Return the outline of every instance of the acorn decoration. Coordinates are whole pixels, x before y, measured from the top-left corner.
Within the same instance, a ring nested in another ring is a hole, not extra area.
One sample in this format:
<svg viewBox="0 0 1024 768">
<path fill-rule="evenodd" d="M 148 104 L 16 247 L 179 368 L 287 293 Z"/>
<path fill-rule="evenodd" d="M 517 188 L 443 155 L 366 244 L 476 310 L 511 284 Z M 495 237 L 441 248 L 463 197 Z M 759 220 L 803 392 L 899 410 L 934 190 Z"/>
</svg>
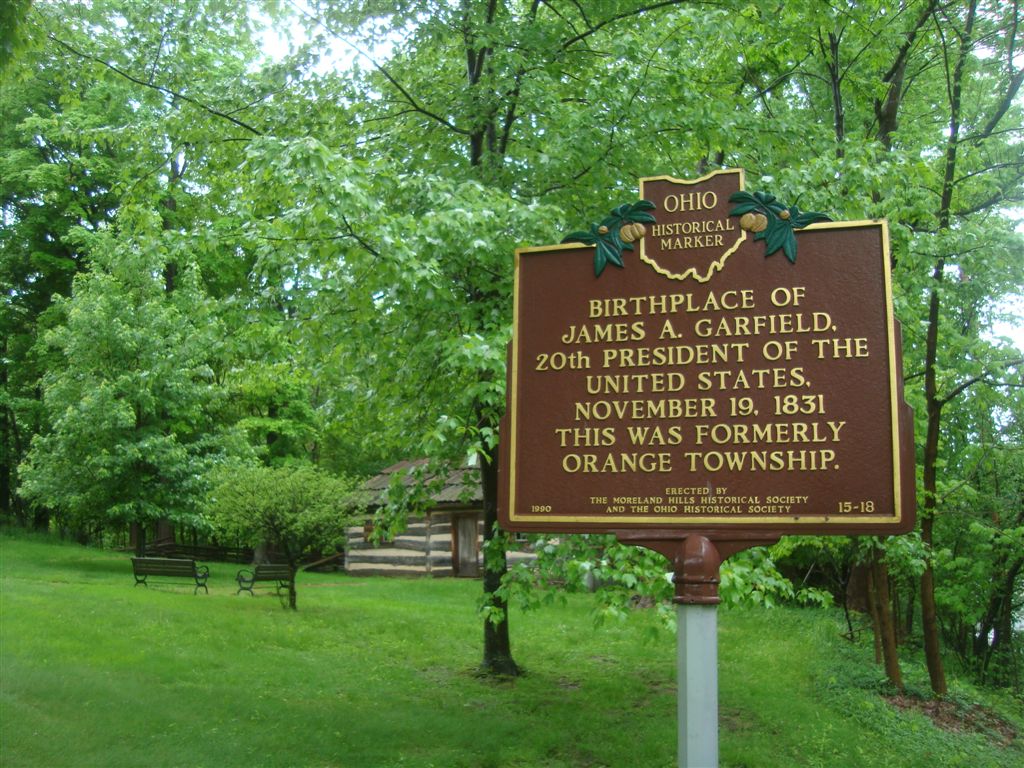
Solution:
<svg viewBox="0 0 1024 768">
<path fill-rule="evenodd" d="M 598 224 L 593 224 L 590 229 L 572 232 L 563 239 L 563 243 L 579 243 L 596 246 L 594 254 L 594 274 L 599 277 L 609 263 L 620 268 L 624 266 L 622 255 L 624 251 L 633 249 L 633 243 L 643 237 L 646 232 L 645 223 L 655 223 L 655 218 L 650 212 L 656 206 L 649 200 L 639 200 L 631 204 L 620 205 Z"/>
<path fill-rule="evenodd" d="M 768 225 L 768 220 L 765 214 L 749 212 L 742 215 L 740 219 L 740 227 L 744 230 L 756 233 L 764 231 Z"/>
<path fill-rule="evenodd" d="M 625 243 L 631 243 L 638 240 L 643 237 L 646 232 L 646 228 L 641 222 L 632 222 L 624 225 L 620 230 L 619 237 Z"/>
<path fill-rule="evenodd" d="M 765 255 L 770 256 L 779 250 L 783 251 L 787 259 L 792 263 L 796 262 L 797 244 L 794 232 L 816 222 L 832 221 L 827 215 L 817 212 L 802 212 L 795 206 L 786 206 L 770 194 L 759 192 L 751 193 L 743 191 L 732 194 L 729 200 L 739 204 L 730 211 L 729 216 L 738 216 L 741 229 L 754 233 L 754 240 L 765 240 Z"/>
</svg>

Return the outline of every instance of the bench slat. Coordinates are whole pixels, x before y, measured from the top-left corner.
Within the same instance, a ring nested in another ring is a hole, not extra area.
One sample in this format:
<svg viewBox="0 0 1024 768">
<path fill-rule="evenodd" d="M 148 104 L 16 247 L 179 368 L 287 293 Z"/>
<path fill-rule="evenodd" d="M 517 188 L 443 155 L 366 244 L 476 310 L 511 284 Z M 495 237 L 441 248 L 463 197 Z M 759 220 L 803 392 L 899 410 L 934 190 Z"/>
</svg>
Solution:
<svg viewBox="0 0 1024 768">
<path fill-rule="evenodd" d="M 194 563 L 191 561 L 186 562 L 180 561 L 174 564 L 140 563 L 136 563 L 135 572 L 140 574 L 145 573 L 151 575 L 158 575 L 162 574 L 173 575 L 192 575 L 195 571 Z"/>
<path fill-rule="evenodd" d="M 246 591 L 253 595 L 253 587 L 258 582 L 276 582 L 278 594 L 283 589 L 290 586 L 292 582 L 292 575 L 290 567 L 286 564 L 262 563 L 253 566 L 253 570 L 243 569 L 237 572 L 236 578 L 239 588 L 236 594 Z"/>
<path fill-rule="evenodd" d="M 171 578 L 185 578 L 193 580 L 195 585 L 195 593 L 201 585 L 208 594 L 206 583 L 209 575 L 209 569 L 205 566 L 198 566 L 195 560 L 190 560 L 170 558 L 132 557 L 133 572 L 136 580 L 136 585 L 141 584 L 148 587 L 147 580 L 148 576 L 159 576 Z"/>
<path fill-rule="evenodd" d="M 277 564 L 257 564 L 255 567 L 254 580 L 289 580 L 291 575 L 289 566 Z"/>
</svg>

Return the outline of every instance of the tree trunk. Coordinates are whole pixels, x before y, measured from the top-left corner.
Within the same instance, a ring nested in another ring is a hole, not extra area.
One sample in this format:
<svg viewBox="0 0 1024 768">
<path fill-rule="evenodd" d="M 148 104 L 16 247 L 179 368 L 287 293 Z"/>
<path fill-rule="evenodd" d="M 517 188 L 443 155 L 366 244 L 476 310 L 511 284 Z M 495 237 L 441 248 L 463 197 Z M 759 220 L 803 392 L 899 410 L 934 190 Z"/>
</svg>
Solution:
<svg viewBox="0 0 1024 768">
<path fill-rule="evenodd" d="M 43 532 L 48 531 L 50 527 L 51 511 L 48 507 L 40 506 L 36 506 L 32 512 L 31 525 L 33 530 Z M 20 504 L 16 496 L 15 502 L 16 514 Z"/>
<path fill-rule="evenodd" d="M 928 422 L 925 447 L 923 480 L 925 497 L 922 524 L 922 540 L 930 550 L 933 543 L 933 527 L 937 504 L 937 469 L 942 406 L 947 402 L 939 397 L 937 383 L 938 336 L 940 298 L 939 289 L 945 275 L 945 257 L 939 257 L 933 271 L 934 286 L 931 290 L 926 338 L 925 391 Z M 960 37 L 960 51 L 949 83 L 950 109 L 942 194 L 938 212 L 939 231 L 951 229 L 951 214 L 961 127 L 961 95 L 966 62 L 971 52 L 973 28 L 978 4 L 970 1 L 963 33 Z M 924 634 L 925 656 L 933 692 L 941 697 L 948 691 L 939 642 L 939 632 L 936 614 L 934 570 L 930 558 L 921 579 L 922 629 Z"/>
<path fill-rule="evenodd" d="M 924 632 L 925 658 L 929 674 L 932 690 L 936 695 L 944 696 L 948 691 L 940 647 L 938 629 L 936 607 L 934 595 L 934 570 L 929 563 L 922 575 L 921 580 L 921 602 L 922 624 Z"/>
<path fill-rule="evenodd" d="M 940 257 L 932 273 L 937 284 L 931 290 L 925 356 L 925 395 L 928 419 L 928 430 L 924 455 L 924 502 L 921 516 L 922 538 L 929 549 L 932 543 L 932 517 L 936 511 L 936 476 L 940 422 L 942 404 L 937 395 L 936 372 L 940 297 L 938 284 L 942 282 L 945 263 Z M 891 150 L 894 133 L 897 129 L 905 91 L 904 86 L 908 61 L 918 34 L 931 20 L 937 5 L 936 0 L 928 0 L 917 16 L 915 22 L 907 31 L 890 67 L 880 80 L 886 89 L 884 98 L 876 99 L 874 105 L 877 127 L 876 137 L 886 150 Z M 934 573 L 929 562 L 920 582 L 922 625 L 928 667 L 934 691 L 942 695 L 946 689 L 945 676 L 940 653 L 938 627 L 935 610 Z M 959 121 L 959 78 L 962 73 L 962 58 L 955 76 L 956 82 L 951 90 L 952 100 L 950 106 L 951 119 L 945 166 L 946 179 L 939 211 L 939 228 L 948 228 L 953 175 L 955 168 Z M 832 53 L 831 62 L 838 63 L 838 54 Z M 833 98 L 839 93 L 833 83 Z M 908 610 L 908 631 L 912 618 Z M 877 202 L 879 198 L 877 191 L 872 198 Z"/>
<path fill-rule="evenodd" d="M 875 663 L 880 665 L 883 661 L 882 638 L 883 632 L 878 608 L 877 589 L 874 580 L 874 572 L 870 567 L 867 574 L 867 598 L 868 608 L 872 622 L 874 653 Z"/>
<path fill-rule="evenodd" d="M 887 579 L 889 588 L 891 612 L 893 631 L 896 646 L 903 645 L 905 638 L 903 631 L 904 624 L 902 612 L 903 607 L 898 590 L 893 583 L 891 579 Z"/>
<path fill-rule="evenodd" d="M 839 59 L 840 55 L 840 38 L 833 32 L 829 32 L 827 47 L 824 40 L 819 39 L 819 45 L 825 58 L 829 76 L 829 82 L 833 105 L 833 125 L 836 142 L 836 148 L 835 152 L 837 159 L 842 159 L 845 154 L 845 114 L 841 89 L 842 77 Z"/>
<path fill-rule="evenodd" d="M 1017 579 L 1024 565 L 1024 560 L 1018 559 L 1006 569 L 1004 577 L 996 587 L 990 599 L 988 609 L 973 638 L 973 653 L 978 666 L 982 673 L 982 680 L 1006 684 L 1012 676 L 1014 628 L 1013 627 L 1013 599 Z M 996 668 L 993 673 L 990 668 L 995 661 Z"/>
<path fill-rule="evenodd" d="M 174 522 L 167 518 L 161 518 L 156 521 L 155 543 L 164 544 L 174 544 L 176 541 Z"/>
<path fill-rule="evenodd" d="M 12 510 L 12 498 L 11 475 L 15 461 L 10 434 L 13 422 L 13 415 L 9 406 L 4 404 L 0 413 L 0 512 L 5 516 L 9 515 Z M 0 361 L 0 390 L 7 391 L 8 383 L 7 363 Z M 7 340 L 6 335 L 0 345 L 0 356 L 6 361 L 7 357 Z"/>
<path fill-rule="evenodd" d="M 290 561 L 289 566 L 290 577 L 288 587 L 288 606 L 293 610 L 297 610 L 296 578 L 298 567 L 297 563 L 291 562 Z"/>
<path fill-rule="evenodd" d="M 133 547 L 136 556 L 141 557 L 145 555 L 146 538 L 145 531 L 145 526 L 137 522 L 132 522 L 130 525 L 130 543 Z"/>
<path fill-rule="evenodd" d="M 877 137 L 887 151 L 892 149 L 893 136 L 897 129 L 904 91 L 904 83 L 907 65 L 917 36 L 930 20 L 937 4 L 937 0 L 928 0 L 927 4 L 921 9 L 913 26 L 907 30 L 902 44 L 888 71 L 882 78 L 882 82 L 886 87 L 885 99 L 876 99 L 874 106 L 877 123 Z"/>
<path fill-rule="evenodd" d="M 172 544 L 176 542 L 174 522 L 167 518 L 159 518 L 156 523 L 154 543 L 163 544 L 167 543 Z M 162 201 L 162 228 L 165 232 L 173 229 L 173 218 L 177 208 L 176 201 L 170 190 L 167 195 Z M 164 291 L 166 295 L 172 294 L 176 289 L 176 281 L 178 270 L 176 262 L 168 261 L 164 266 Z M 169 189 L 174 186 L 180 181 L 183 168 L 179 166 L 178 161 L 174 158 L 171 162 L 171 171 L 169 175 L 168 185 Z M 164 412 L 160 415 L 163 423 L 168 422 L 168 415 Z"/>
<path fill-rule="evenodd" d="M 915 607 L 915 603 L 916 595 L 914 589 L 907 589 L 907 602 L 905 612 L 905 624 L 903 632 L 904 637 L 911 637 L 913 634 L 913 630 Z"/>
<path fill-rule="evenodd" d="M 498 446 L 489 449 L 483 446 L 478 453 L 482 486 L 484 522 L 483 540 L 484 558 L 483 586 L 486 604 L 495 611 L 484 619 L 484 647 L 481 673 L 487 675 L 516 676 L 521 673 L 511 654 L 507 601 L 498 594 L 502 580 L 507 571 L 507 561 L 503 542 L 495 541 L 497 530 L 498 470 Z M 499 142 L 497 122 L 499 108 L 494 104 L 487 104 L 488 99 L 484 87 L 484 77 L 488 70 L 493 49 L 478 36 L 470 2 L 466 0 L 461 4 L 463 18 L 463 41 L 466 57 L 466 81 L 471 93 L 477 92 L 484 107 L 475 117 L 474 124 L 468 135 L 469 162 L 478 181 L 486 182 L 494 167 L 503 164 L 510 127 L 515 117 L 518 86 L 506 96 L 504 132 Z M 478 426 L 498 429 L 497 416 L 478 406 L 476 412 Z M 495 22 L 499 4 L 493 0 L 487 0 L 484 10 L 483 28 Z"/>
<path fill-rule="evenodd" d="M 500 620 L 494 621 L 490 616 L 484 620 L 484 647 L 481 671 L 484 675 L 507 676 L 518 676 L 521 672 L 512 657 L 511 652 L 507 603 L 498 593 L 503 577 L 507 571 L 507 562 L 504 546 L 490 546 L 497 532 L 498 464 L 498 447 L 489 452 L 483 451 L 479 454 L 483 496 L 484 524 L 484 591 L 489 606 L 500 611 Z"/>
<path fill-rule="evenodd" d="M 252 564 L 267 563 L 271 562 L 271 559 L 269 555 L 270 550 L 270 546 L 268 542 L 264 541 L 254 547 Z"/>
<path fill-rule="evenodd" d="M 933 693 L 942 696 L 948 692 L 941 652 L 935 597 L 935 580 L 931 552 L 933 541 L 934 517 L 936 512 L 938 449 L 941 420 L 941 406 L 936 395 L 936 371 L 938 312 L 939 301 L 937 287 L 932 292 L 929 324 L 927 338 L 925 382 L 928 422 L 924 453 L 923 484 L 924 493 L 923 514 L 921 518 L 921 538 L 929 553 L 920 581 L 922 631 L 926 661 Z M 936 279 L 941 280 L 942 259 L 936 270 Z"/>
<path fill-rule="evenodd" d="M 872 581 L 874 585 L 873 595 L 876 601 L 881 635 L 881 644 L 886 674 L 889 681 L 898 691 L 903 691 L 903 686 L 898 657 L 894 623 L 891 609 L 888 570 L 883 558 L 877 549 L 872 554 Z"/>
</svg>

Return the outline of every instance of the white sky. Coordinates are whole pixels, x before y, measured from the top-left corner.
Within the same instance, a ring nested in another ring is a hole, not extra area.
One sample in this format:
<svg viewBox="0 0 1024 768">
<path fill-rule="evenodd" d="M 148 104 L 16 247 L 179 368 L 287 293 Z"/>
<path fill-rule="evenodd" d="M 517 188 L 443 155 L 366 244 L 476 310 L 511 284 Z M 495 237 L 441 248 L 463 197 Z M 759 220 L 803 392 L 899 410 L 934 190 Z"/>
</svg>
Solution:
<svg viewBox="0 0 1024 768">
<path fill-rule="evenodd" d="M 304 27 L 316 18 L 303 0 L 287 0 L 293 14 L 287 27 L 272 27 L 266 18 L 253 8 L 252 15 L 264 26 L 261 36 L 263 49 L 272 59 L 280 60 L 310 40 Z M 341 72 L 348 70 L 357 58 L 362 58 L 361 66 L 370 67 L 370 61 L 367 56 L 386 57 L 393 41 L 386 38 L 375 44 L 373 48 L 365 52 L 356 45 L 341 38 L 333 37 L 327 29 L 320 27 L 319 32 L 323 33 L 328 42 L 327 47 L 320 51 L 320 60 L 313 69 L 314 73 Z"/>
</svg>

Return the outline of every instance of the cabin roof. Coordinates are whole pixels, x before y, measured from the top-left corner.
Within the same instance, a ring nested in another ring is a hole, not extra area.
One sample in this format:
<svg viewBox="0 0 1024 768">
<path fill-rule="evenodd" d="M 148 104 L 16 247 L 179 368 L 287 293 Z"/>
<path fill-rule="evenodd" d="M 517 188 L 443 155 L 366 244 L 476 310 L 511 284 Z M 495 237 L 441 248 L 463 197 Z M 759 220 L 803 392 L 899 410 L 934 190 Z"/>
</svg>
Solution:
<svg viewBox="0 0 1024 768">
<path fill-rule="evenodd" d="M 365 502 L 370 509 L 385 505 L 387 490 L 397 477 L 404 486 L 411 489 L 419 482 L 438 480 L 437 476 L 428 473 L 429 459 L 418 459 L 410 461 L 402 461 L 384 469 L 366 481 L 361 488 L 365 495 Z M 481 506 L 483 499 L 478 467 L 465 466 L 451 471 L 435 486 L 431 484 L 430 499 L 439 507 Z"/>
</svg>

